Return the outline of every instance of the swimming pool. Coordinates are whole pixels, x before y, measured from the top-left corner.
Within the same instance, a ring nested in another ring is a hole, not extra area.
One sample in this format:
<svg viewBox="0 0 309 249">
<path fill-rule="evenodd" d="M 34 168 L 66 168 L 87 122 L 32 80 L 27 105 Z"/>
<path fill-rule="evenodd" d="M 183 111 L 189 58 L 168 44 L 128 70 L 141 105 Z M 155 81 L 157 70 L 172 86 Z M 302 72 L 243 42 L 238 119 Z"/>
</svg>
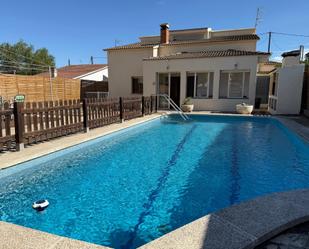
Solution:
<svg viewBox="0 0 309 249">
<path fill-rule="evenodd" d="M 0 172 L 0 220 L 6 221 L 64 236 L 117 248 L 135 248 L 163 235 L 168 232 L 209 213 L 242 201 L 273 192 L 309 187 L 309 145 L 273 118 L 191 115 L 193 121 L 185 123 L 176 114 L 166 118 L 158 119 L 25 163 Z M 44 212 L 37 212 L 32 209 L 32 201 L 47 198 L 51 205 Z"/>
</svg>

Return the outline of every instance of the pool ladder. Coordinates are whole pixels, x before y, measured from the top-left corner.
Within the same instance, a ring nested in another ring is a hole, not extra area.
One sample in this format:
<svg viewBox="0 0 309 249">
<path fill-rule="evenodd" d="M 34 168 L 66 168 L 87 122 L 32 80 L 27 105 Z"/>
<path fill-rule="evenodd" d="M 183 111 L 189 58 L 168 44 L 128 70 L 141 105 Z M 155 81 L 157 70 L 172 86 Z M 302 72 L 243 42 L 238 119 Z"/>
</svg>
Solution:
<svg viewBox="0 0 309 249">
<path fill-rule="evenodd" d="M 189 116 L 183 112 L 179 106 L 171 99 L 169 95 L 165 94 L 158 94 L 154 96 L 162 97 L 166 100 L 171 107 L 181 116 L 184 121 L 186 121 L 190 120 Z M 157 105 L 159 105 L 159 102 L 157 102 Z"/>
</svg>

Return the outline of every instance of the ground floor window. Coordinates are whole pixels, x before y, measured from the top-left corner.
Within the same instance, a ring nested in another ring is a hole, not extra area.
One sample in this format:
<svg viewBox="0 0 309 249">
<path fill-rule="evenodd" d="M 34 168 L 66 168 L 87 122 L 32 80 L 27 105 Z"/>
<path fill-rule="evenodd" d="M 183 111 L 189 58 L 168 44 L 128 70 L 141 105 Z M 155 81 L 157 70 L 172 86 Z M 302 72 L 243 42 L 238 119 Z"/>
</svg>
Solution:
<svg viewBox="0 0 309 249">
<path fill-rule="evenodd" d="M 214 73 L 212 72 L 203 72 L 199 73 L 195 72 L 194 73 L 190 72 L 188 73 L 187 74 L 187 89 L 186 93 L 187 97 L 200 98 L 212 98 L 213 96 L 213 85 Z"/>
<path fill-rule="evenodd" d="M 143 94 L 143 77 L 139 76 L 141 77 L 132 77 L 132 94 Z"/>
<path fill-rule="evenodd" d="M 248 98 L 249 96 L 249 88 L 250 76 L 250 72 L 246 71 L 222 71 L 220 72 L 219 93 L 219 97 L 222 98 Z"/>
</svg>

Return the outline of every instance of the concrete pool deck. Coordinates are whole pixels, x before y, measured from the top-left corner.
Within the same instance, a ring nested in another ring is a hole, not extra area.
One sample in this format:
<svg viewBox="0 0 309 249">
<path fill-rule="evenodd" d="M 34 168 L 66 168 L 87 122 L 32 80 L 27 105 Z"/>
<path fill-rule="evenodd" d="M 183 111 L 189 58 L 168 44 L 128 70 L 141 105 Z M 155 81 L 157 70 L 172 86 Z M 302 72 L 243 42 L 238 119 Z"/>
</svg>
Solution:
<svg viewBox="0 0 309 249">
<path fill-rule="evenodd" d="M 192 249 L 209 248 L 213 249 L 220 248 L 253 248 L 256 246 L 288 228 L 309 220 L 309 190 L 298 190 L 295 191 L 273 194 L 236 205 L 205 216 L 165 235 L 141 247 L 142 249 L 168 248 L 172 249 L 185 248 Z M 88 133 L 81 133 L 59 138 L 27 147 L 25 150 L 18 152 L 9 152 L 0 154 L 1 163 L 0 170 L 39 157 L 115 132 L 159 117 L 163 113 L 159 113 L 92 130 Z M 27 228 L 4 222 L 0 222 L 0 248 L 10 248 L 14 249 L 33 248 L 108 248 L 105 247 L 71 239 Z M 304 139 L 309 141 L 309 125 L 303 124 L 294 120 L 296 117 L 274 117 L 277 119 Z M 225 115 L 236 115 L 230 114 L 221 114 L 205 112 L 194 112 L 191 114 Z"/>
<path fill-rule="evenodd" d="M 81 241 L 59 236 L 28 228 L 9 223 L 4 222 L 0 222 L 0 248 L 3 249 L 108 249 L 108 247 L 93 244 Z"/>
</svg>

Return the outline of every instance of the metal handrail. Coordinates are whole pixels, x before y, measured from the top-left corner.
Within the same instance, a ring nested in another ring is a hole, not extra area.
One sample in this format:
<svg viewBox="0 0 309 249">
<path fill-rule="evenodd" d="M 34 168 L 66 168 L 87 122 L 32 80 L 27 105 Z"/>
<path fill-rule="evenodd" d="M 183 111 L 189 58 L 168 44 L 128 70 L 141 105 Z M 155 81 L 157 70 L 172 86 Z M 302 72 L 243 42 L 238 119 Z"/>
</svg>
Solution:
<svg viewBox="0 0 309 249">
<path fill-rule="evenodd" d="M 190 120 L 190 119 L 181 109 L 170 97 L 169 95 L 165 94 L 158 94 L 155 96 L 161 96 L 165 98 L 169 104 L 170 105 L 171 105 L 174 110 L 186 121 Z"/>
</svg>

